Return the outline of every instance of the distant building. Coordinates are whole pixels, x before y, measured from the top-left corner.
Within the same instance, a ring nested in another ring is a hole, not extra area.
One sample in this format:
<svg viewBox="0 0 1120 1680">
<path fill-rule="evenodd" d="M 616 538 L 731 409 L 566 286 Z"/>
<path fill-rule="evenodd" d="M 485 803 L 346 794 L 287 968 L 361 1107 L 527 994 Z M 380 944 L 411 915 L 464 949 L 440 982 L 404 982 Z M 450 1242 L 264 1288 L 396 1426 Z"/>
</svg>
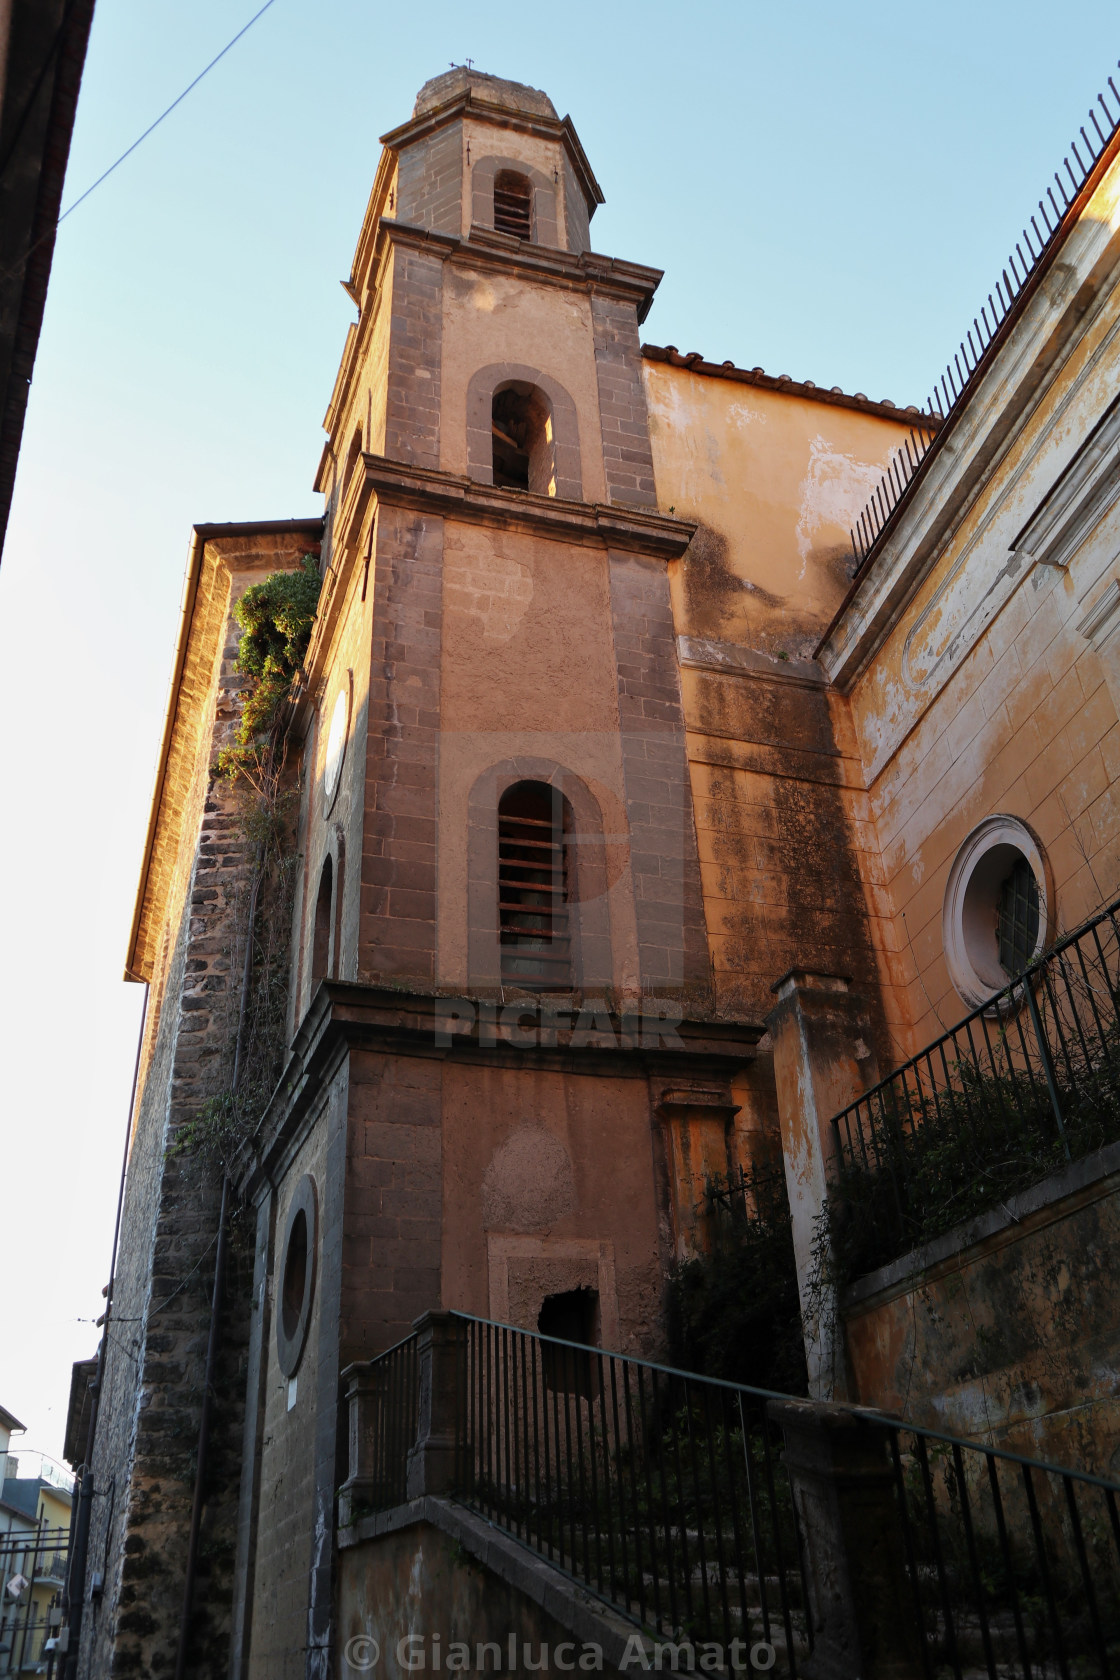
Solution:
<svg viewBox="0 0 1120 1680">
<path fill-rule="evenodd" d="M 20 1475 L 14 1458 L 8 1457 L 9 1470 L 0 1489 L 0 1674 L 45 1673 L 50 1651 L 43 1651 L 49 1640 L 57 1637 L 62 1624 L 62 1600 L 67 1574 L 73 1478 L 44 1460 L 36 1467 L 40 1473 Z M 11 1589 L 22 1581 L 26 1583 L 18 1593 Z"/>
</svg>

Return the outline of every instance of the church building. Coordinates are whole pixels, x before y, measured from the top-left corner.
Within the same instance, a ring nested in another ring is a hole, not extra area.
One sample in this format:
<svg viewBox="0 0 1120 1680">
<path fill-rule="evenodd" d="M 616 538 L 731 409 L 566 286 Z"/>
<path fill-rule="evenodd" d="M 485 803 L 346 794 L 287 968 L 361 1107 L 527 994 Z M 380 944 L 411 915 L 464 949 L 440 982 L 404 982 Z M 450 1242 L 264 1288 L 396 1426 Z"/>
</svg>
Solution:
<svg viewBox="0 0 1120 1680">
<path fill-rule="evenodd" d="M 666 1296 L 675 1267 L 709 1246 L 707 1186 L 781 1165 L 793 1224 L 811 1393 L 924 1412 L 973 1434 L 979 1382 L 1002 1441 L 1108 1470 L 1120 1402 L 1085 1352 L 1104 1332 L 1086 1316 L 1062 1346 L 1003 1353 L 983 1374 L 936 1340 L 909 1273 L 825 1305 L 810 1300 L 813 1243 L 838 1148 L 833 1118 L 1002 988 L 1021 967 L 1114 900 L 1120 881 L 1120 168 L 1112 129 L 973 333 L 952 387 L 920 409 L 642 341 L 660 271 L 594 248 L 593 217 L 604 196 L 572 122 L 536 89 L 459 67 L 425 84 L 407 121 L 387 133 L 345 288 L 355 308 L 327 409 L 313 518 L 196 526 L 126 975 L 148 989 L 126 1190 L 102 1365 L 71 1398 L 71 1455 L 86 1467 L 88 1530 L 76 1674 L 279 1680 L 338 1674 L 338 1491 L 348 1474 L 343 1372 L 399 1343 L 423 1314 L 445 1310 L 652 1360 L 667 1358 Z M 216 1170 L 192 1150 L 201 1112 L 235 1088 L 267 920 L 241 786 L 216 772 L 246 696 L 234 609 L 246 590 L 311 555 L 321 582 L 314 624 L 283 719 L 282 815 L 289 832 L 285 885 L 269 902 L 280 1072 L 250 1131 Z"/>
</svg>

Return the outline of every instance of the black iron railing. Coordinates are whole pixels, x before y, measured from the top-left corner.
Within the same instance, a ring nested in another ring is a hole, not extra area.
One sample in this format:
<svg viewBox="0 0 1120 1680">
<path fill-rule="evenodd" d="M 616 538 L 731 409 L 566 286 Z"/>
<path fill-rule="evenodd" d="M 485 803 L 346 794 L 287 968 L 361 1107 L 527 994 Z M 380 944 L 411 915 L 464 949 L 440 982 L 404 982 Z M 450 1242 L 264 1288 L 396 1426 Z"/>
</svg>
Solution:
<svg viewBox="0 0 1120 1680">
<path fill-rule="evenodd" d="M 43 1526 L 0 1535 L 0 1676 L 35 1673 L 51 1676 L 60 1671 L 61 1654 L 56 1654 L 55 1644 L 62 1626 L 61 1597 L 67 1574 L 69 1530 Z"/>
<path fill-rule="evenodd" d="M 752 1651 L 752 1666 L 794 1677 L 817 1632 L 828 1641 L 836 1603 L 848 1593 L 864 1639 L 879 1633 L 883 1590 L 897 1591 L 913 1661 L 903 1651 L 901 1673 L 922 1668 L 927 1680 L 988 1675 L 989 1680 L 1113 1680 L 1120 1672 L 1120 1485 L 856 1408 L 811 1404 L 457 1314 L 440 1314 L 408 1342 L 348 1374 L 351 1415 L 351 1483 L 369 1512 L 403 1503 L 426 1453 L 448 1454 L 442 1492 L 526 1545 L 656 1637 Z M 893 1582 L 859 1582 L 877 1542 Z M 864 1443 L 851 1458 L 852 1427 Z"/>
<path fill-rule="evenodd" d="M 419 1418 L 419 1377 L 418 1336 L 414 1333 L 362 1368 L 357 1387 L 361 1403 L 350 1406 L 350 1465 L 360 1464 L 365 1472 L 361 1501 L 371 1509 L 386 1509 L 405 1502 L 407 1495 L 407 1455 L 417 1438 Z"/>
<path fill-rule="evenodd" d="M 714 1382 L 649 1363 L 466 1318 L 456 1480 L 459 1499 L 548 1558 L 599 1596 L 650 1629 L 728 1645 L 733 1638 L 773 1645 L 784 1672 L 795 1675 L 797 1651 L 807 1649 L 800 1570 L 789 1485 L 780 1460 L 781 1432 L 766 1417 L 766 1393 Z"/>
<path fill-rule="evenodd" d="M 1120 1487 L 1110 1482 L 885 1418 L 912 1601 L 927 1680 L 987 1674 L 990 1680 L 1108 1680 L 1120 1671 Z"/>
<path fill-rule="evenodd" d="M 832 1204 L 832 1246 L 842 1278 L 853 1278 L 962 1223 L 1069 1162 L 1120 1139 L 1120 904 L 1119 900 L 1055 946 L 1011 984 L 833 1119 L 838 1174 Z"/>
<path fill-rule="evenodd" d="M 995 285 L 935 387 L 927 406 L 931 421 L 929 428 L 916 427 L 892 457 L 887 471 L 850 533 L 857 573 L 863 568 L 933 443 L 941 422 L 957 410 L 981 367 L 987 365 L 989 354 L 1014 306 L 1047 252 L 1051 249 L 1120 126 L 1120 94 L 1111 75 L 1106 86 L 1112 103 L 1102 92 L 1073 140 L 1059 172 L 1038 202 L 1038 215 L 1032 213 Z"/>
</svg>

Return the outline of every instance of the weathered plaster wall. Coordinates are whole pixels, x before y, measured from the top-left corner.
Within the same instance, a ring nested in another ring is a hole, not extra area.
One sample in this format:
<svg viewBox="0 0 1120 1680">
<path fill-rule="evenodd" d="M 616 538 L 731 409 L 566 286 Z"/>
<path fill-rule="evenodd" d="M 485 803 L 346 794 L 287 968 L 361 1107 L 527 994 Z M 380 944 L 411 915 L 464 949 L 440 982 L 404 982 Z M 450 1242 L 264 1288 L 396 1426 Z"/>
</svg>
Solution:
<svg viewBox="0 0 1120 1680">
<path fill-rule="evenodd" d="M 886 567 L 914 567 L 914 583 L 892 582 L 898 601 L 889 629 L 852 688 L 853 717 L 883 851 L 885 883 L 896 909 L 893 943 L 908 969 L 916 1044 L 924 1043 L 966 1012 L 944 965 L 941 918 L 948 872 L 959 846 L 981 818 L 1008 812 L 1033 828 L 1049 866 L 1057 905 L 1051 933 L 1072 928 L 1120 888 L 1120 840 L 1115 785 L 1120 763 L 1120 722 L 1108 684 L 1110 655 L 1098 651 L 1077 625 L 1115 576 L 1120 527 L 1116 509 L 1091 514 L 1067 566 L 1037 564 L 1013 545 L 1114 399 L 1120 377 L 1120 254 L 1116 232 L 1120 172 L 1116 166 L 963 417 L 925 495 L 917 498 Z M 850 607 L 840 637 L 867 636 L 871 623 L 869 598 Z M 936 525 L 959 480 L 973 485 L 946 534 L 936 536 Z"/>
<path fill-rule="evenodd" d="M 847 702 L 829 691 L 811 653 L 849 584 L 852 562 L 848 529 L 904 431 L 904 422 L 692 372 L 646 358 L 643 366 L 660 506 L 701 522 L 685 559 L 670 568 L 709 946 L 721 1009 L 761 1019 L 771 1006 L 770 987 L 792 966 L 848 975 L 873 1001 L 883 1063 L 896 1061 L 905 1030 L 905 1006 L 894 996 L 890 963 L 890 905 L 884 894 L 879 848 Z"/>
<path fill-rule="evenodd" d="M 249 1680 L 303 1680 L 308 1632 L 308 1599 L 313 1538 L 316 1459 L 314 1444 L 318 1413 L 324 1405 L 334 1410 L 334 1393 L 320 1394 L 316 1375 L 324 1323 L 322 1241 L 341 1211 L 331 1204 L 327 1170 L 328 1120 L 333 1095 L 328 1093 L 321 1118 L 289 1163 L 277 1196 L 274 1246 L 268 1287 L 273 1307 L 271 1331 L 266 1349 L 259 1505 L 256 1514 L 256 1562 L 250 1598 L 252 1603 Z M 319 1217 L 317 1272 L 307 1339 L 296 1378 L 293 1404 L 289 1405 L 289 1383 L 278 1365 L 275 1320 L 282 1280 L 278 1274 L 290 1200 L 305 1172 L 316 1182 Z M 334 1327 L 328 1324 L 328 1336 L 334 1346 Z"/>
<path fill-rule="evenodd" d="M 599 1292 L 603 1345 L 643 1354 L 661 1350 L 660 1322 L 667 1258 L 664 1200 L 649 1086 L 645 1077 L 593 1076 L 522 1066 L 509 1057 L 468 1063 L 433 1056 L 356 1052 L 350 1058 L 350 1102 L 341 1334 L 341 1363 L 371 1356 L 407 1334 L 415 1317 L 438 1305 L 534 1328 L 544 1296 L 584 1286 Z"/>
<path fill-rule="evenodd" d="M 376 1670 L 394 1680 L 409 1673 L 408 1656 L 423 1652 L 426 1672 L 438 1656 L 442 1666 L 454 1641 L 467 1644 L 469 1671 L 489 1674 L 558 1673 L 577 1668 L 585 1643 L 510 1582 L 470 1554 L 461 1544 L 432 1524 L 421 1523 L 347 1548 L 342 1554 L 340 1574 L 340 1642 L 376 1640 L 379 1656 Z M 584 1669 L 618 1672 L 598 1645 L 598 1657 L 587 1656 Z M 355 1660 L 364 1663 L 372 1653 L 369 1643 L 354 1645 Z M 412 1633 L 421 1636 L 415 1644 L 403 1646 L 404 1662 L 397 1646 Z M 478 1650 L 486 1643 L 498 1645 L 498 1652 Z M 593 1636 L 598 1630 L 591 1624 L 583 1632 Z M 587 1648 L 593 1652 L 597 1641 L 590 1639 Z"/>
<path fill-rule="evenodd" d="M 603 1346 L 634 1354 L 659 1352 L 665 1257 L 662 1253 L 649 1085 L 644 1078 L 574 1076 L 560 1071 L 447 1062 L 443 1077 L 443 1306 L 535 1329 L 544 1296 L 586 1286 L 599 1292 Z"/>
<path fill-rule="evenodd" d="M 380 1054 L 362 1050 L 350 1056 L 340 1341 L 340 1365 L 374 1356 L 409 1333 L 415 1317 L 441 1304 L 441 1207 L 443 1191 L 442 1090 L 444 1063 L 436 1057 Z"/>
<path fill-rule="evenodd" d="M 469 949 L 469 857 L 472 789 L 494 766 L 521 763 L 523 774 L 539 774 L 551 764 L 582 780 L 598 808 L 605 855 L 613 966 L 605 978 L 634 989 L 638 968 L 618 700 L 616 657 L 612 642 L 607 557 L 603 550 L 450 522 L 445 525 L 439 767 L 439 981 L 447 987 L 479 986 L 483 976 L 471 972 Z M 589 832 L 581 842 L 589 846 L 598 838 Z"/>
<path fill-rule="evenodd" d="M 1120 1151 L 1116 1145 L 1011 1201 L 963 1230 L 862 1280 L 848 1296 L 845 1314 L 849 1352 L 860 1399 L 933 1427 L 1115 1479 L 1120 1475 L 1120 1401 L 1115 1380 L 1120 1358 L 1120 1306 L 1114 1259 L 1120 1235 Z"/>
<path fill-rule="evenodd" d="M 301 752 L 303 773 L 297 925 L 293 949 L 294 988 L 290 1025 L 292 1032 L 303 1017 L 314 988 L 313 968 L 314 926 L 319 882 L 326 857 L 331 859 L 333 888 L 332 921 L 328 971 L 332 978 L 352 979 L 357 977 L 366 757 L 364 749 L 369 727 L 369 693 L 375 566 L 358 559 L 346 573 L 345 596 L 338 609 L 324 662 L 324 674 L 314 704 L 305 715 L 303 743 L 293 743 L 292 753 Z M 325 782 L 327 749 L 338 695 L 346 696 L 349 718 L 341 772 L 333 800 L 328 799 Z M 325 581 L 320 610 L 325 610 L 336 576 L 332 571 Z"/>
<path fill-rule="evenodd" d="M 674 610 L 679 634 L 735 642 L 767 654 L 807 659 L 848 587 L 852 563 L 849 529 L 906 431 L 906 423 L 697 373 L 645 358 L 642 365 L 660 508 L 701 522 L 701 530 L 673 577 Z"/>
<path fill-rule="evenodd" d="M 442 383 L 444 420 L 441 435 L 441 469 L 458 473 L 467 472 L 467 389 L 472 375 L 491 364 L 507 363 L 536 368 L 562 385 L 577 407 L 584 501 L 605 501 L 607 497 L 600 442 L 600 416 L 590 298 L 580 293 L 536 284 L 523 275 L 474 272 L 462 265 L 449 263 L 444 266 Z"/>
</svg>

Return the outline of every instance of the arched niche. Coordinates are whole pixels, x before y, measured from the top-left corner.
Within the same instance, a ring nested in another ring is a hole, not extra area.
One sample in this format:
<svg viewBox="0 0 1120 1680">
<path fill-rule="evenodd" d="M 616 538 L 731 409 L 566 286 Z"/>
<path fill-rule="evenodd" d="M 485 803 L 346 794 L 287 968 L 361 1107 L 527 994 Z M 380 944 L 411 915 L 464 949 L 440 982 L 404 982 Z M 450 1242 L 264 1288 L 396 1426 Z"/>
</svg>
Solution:
<svg viewBox="0 0 1120 1680">
<path fill-rule="evenodd" d="M 487 156 L 474 161 L 471 172 L 472 224 L 491 229 L 495 227 L 495 210 L 494 195 L 496 178 L 503 173 L 524 177 L 532 188 L 531 227 L 530 238 L 532 243 L 555 248 L 560 248 L 557 211 L 557 185 L 547 174 L 519 159 L 503 156 Z"/>
<path fill-rule="evenodd" d="M 475 781 L 468 800 L 467 869 L 468 927 L 468 986 L 471 991 L 497 991 L 502 982 L 499 899 L 499 809 L 504 795 L 517 783 L 542 783 L 555 788 L 571 813 L 565 838 L 571 887 L 567 910 L 571 941 L 571 981 L 573 990 L 599 989 L 613 984 L 613 968 L 605 826 L 600 804 L 583 779 L 555 761 L 526 755 L 508 759 L 489 767 Z"/>
<path fill-rule="evenodd" d="M 551 426 L 551 477 L 555 496 L 564 500 L 582 501 L 583 495 L 578 419 L 575 404 L 567 390 L 548 374 L 526 364 L 498 363 L 478 369 L 469 382 L 467 396 L 467 476 L 479 483 L 494 484 L 494 398 L 506 389 L 538 394 L 548 413 Z"/>
</svg>

